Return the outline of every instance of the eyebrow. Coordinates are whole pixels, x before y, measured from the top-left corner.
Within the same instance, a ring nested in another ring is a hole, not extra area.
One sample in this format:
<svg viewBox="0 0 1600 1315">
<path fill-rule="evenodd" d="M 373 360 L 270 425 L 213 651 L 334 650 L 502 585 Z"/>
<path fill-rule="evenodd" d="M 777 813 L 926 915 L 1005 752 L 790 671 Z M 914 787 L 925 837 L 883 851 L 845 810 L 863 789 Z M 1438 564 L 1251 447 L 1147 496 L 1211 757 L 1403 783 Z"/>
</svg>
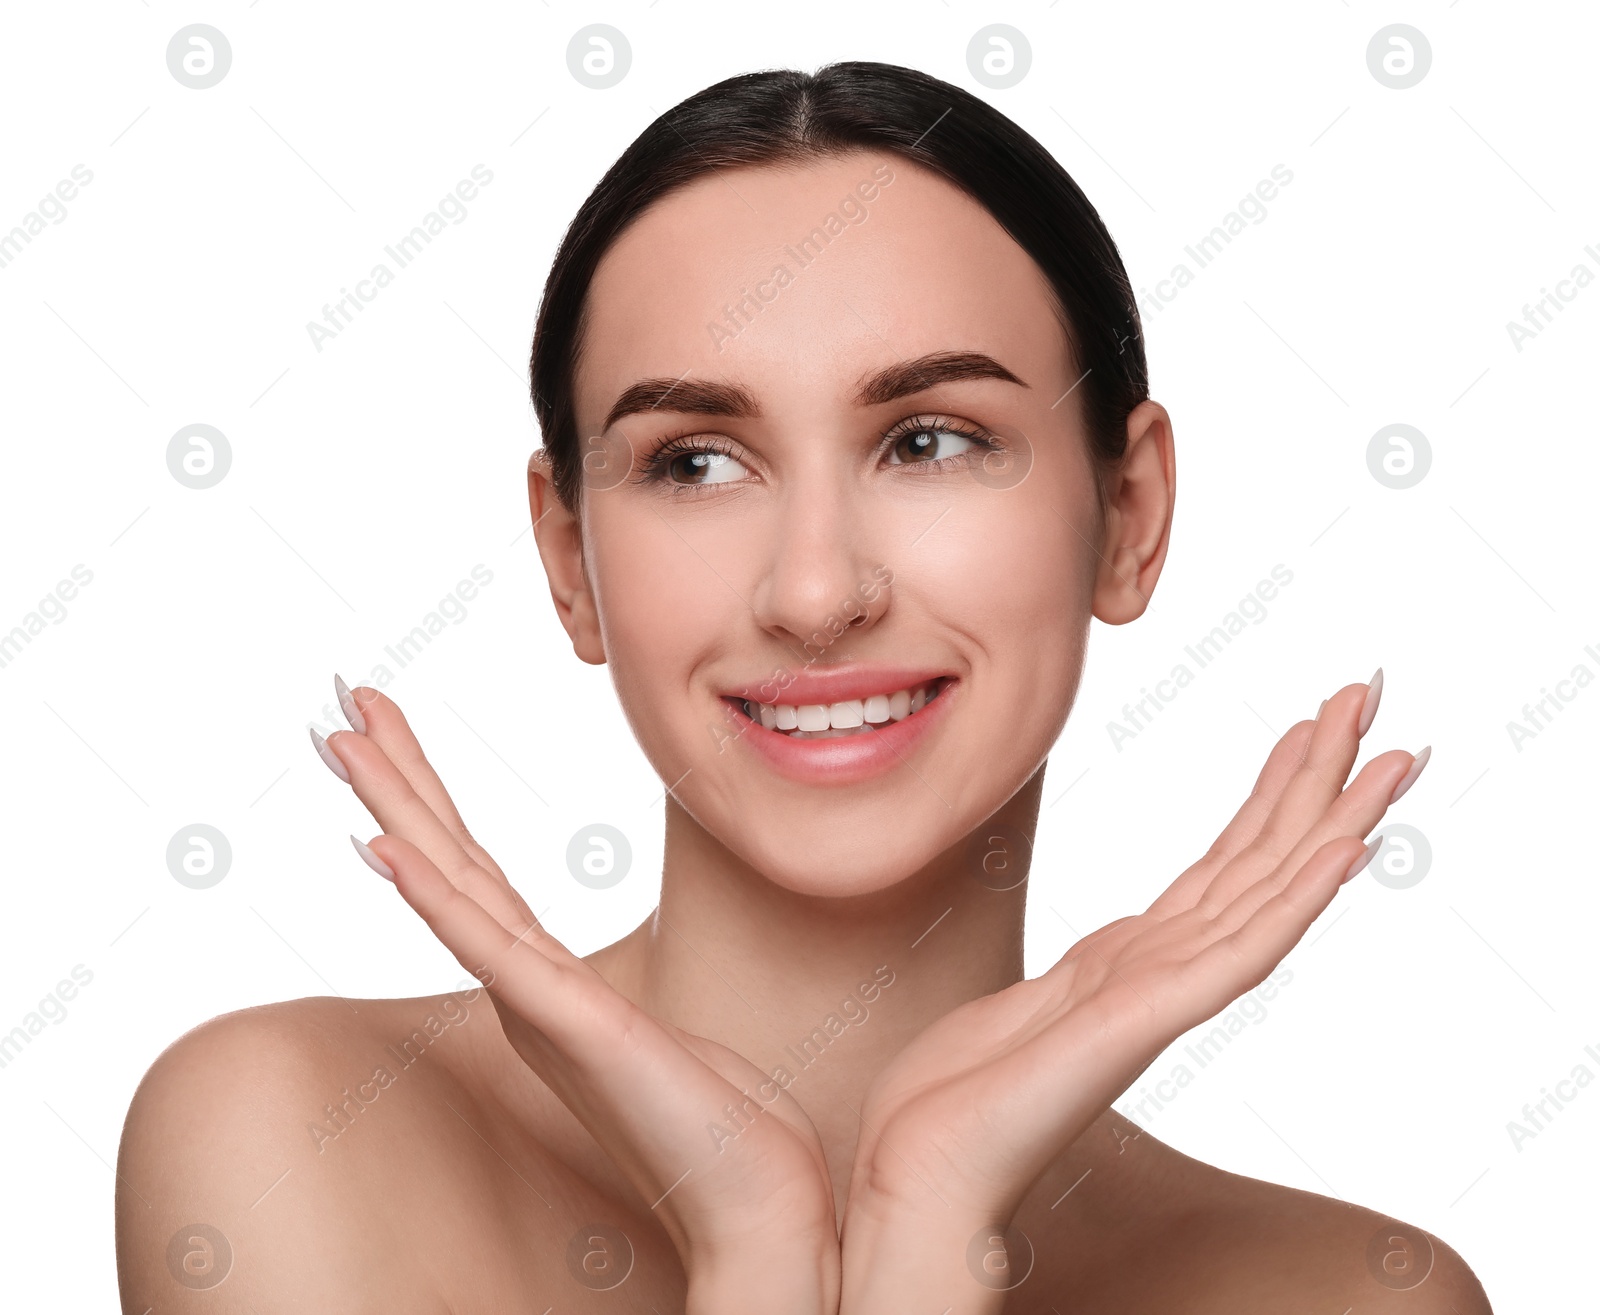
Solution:
<svg viewBox="0 0 1600 1315">
<path fill-rule="evenodd" d="M 997 379 L 1027 388 L 1027 384 L 990 355 L 981 352 L 949 351 L 931 353 L 881 369 L 863 378 L 858 385 L 854 404 L 862 407 L 879 405 L 950 382 L 977 379 Z M 673 413 L 720 416 L 745 419 L 759 418 L 761 413 L 753 393 L 739 384 L 659 377 L 636 381 L 622 392 L 608 414 L 604 426 L 607 431 L 621 418 L 663 407 Z"/>
</svg>

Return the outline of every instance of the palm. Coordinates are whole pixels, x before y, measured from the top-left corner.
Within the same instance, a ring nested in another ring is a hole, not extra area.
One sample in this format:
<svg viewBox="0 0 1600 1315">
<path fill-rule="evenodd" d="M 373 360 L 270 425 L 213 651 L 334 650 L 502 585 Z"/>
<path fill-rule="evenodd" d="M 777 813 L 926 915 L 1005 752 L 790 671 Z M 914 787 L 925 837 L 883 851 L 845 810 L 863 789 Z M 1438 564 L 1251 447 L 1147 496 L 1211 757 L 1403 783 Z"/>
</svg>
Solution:
<svg viewBox="0 0 1600 1315">
<path fill-rule="evenodd" d="M 1358 839 L 1380 820 L 1413 756 L 1397 751 L 1377 757 L 1345 788 L 1360 739 L 1353 727 L 1365 686 L 1349 686 L 1330 699 L 1321 722 L 1296 724 L 1276 745 L 1250 798 L 1204 856 L 1182 874 L 1144 913 L 1116 920 L 1075 944 L 1049 972 L 953 1010 L 921 1034 L 882 1071 L 867 1098 L 850 1192 L 904 1203 L 915 1210 L 941 1203 L 1005 1218 L 1032 1182 L 1168 1044 L 1264 979 L 1325 908 L 1363 847 Z"/>
<path fill-rule="evenodd" d="M 832 1193 L 821 1144 L 814 1127 L 794 1099 L 772 1088 L 769 1076 L 731 1049 L 653 1017 L 614 990 L 593 968 L 561 948 L 546 934 L 537 944 L 545 954 L 559 953 L 565 985 L 555 990 L 537 966 L 514 983 L 498 980 L 492 992 L 508 1041 L 618 1161 L 649 1206 L 670 1191 L 674 1216 L 689 1216 L 693 1228 L 758 1228 L 768 1214 L 774 1227 L 833 1223 Z M 777 1099 L 761 1099 L 763 1082 Z"/>
<path fill-rule="evenodd" d="M 787 1235 L 835 1235 L 833 1193 L 819 1138 L 800 1106 L 751 1063 L 727 1048 L 657 1019 L 615 990 L 601 974 L 546 931 L 491 857 L 474 841 L 394 703 L 365 688 L 360 709 L 366 732 L 338 732 L 327 740 L 349 772 L 352 786 L 385 831 L 371 847 L 394 870 L 401 893 L 456 958 L 488 987 L 507 1042 L 608 1151 L 644 1201 L 662 1220 L 682 1254 L 781 1228 Z"/>
<path fill-rule="evenodd" d="M 900 1179 L 891 1194 L 910 1195 L 936 1181 L 967 1196 L 966 1205 L 999 1204 L 1028 1179 L 1027 1167 L 1042 1165 L 1094 1119 L 1171 1040 L 1215 1011 L 1214 997 L 1225 992 L 1230 999 L 1254 983 L 1223 975 L 1204 989 L 1190 970 L 1202 949 L 1215 941 L 1216 928 L 1182 915 L 1165 921 L 1148 913 L 1111 924 L 1080 942 L 1048 973 L 959 1007 L 923 1032 L 881 1072 L 868 1098 L 862 1119 L 896 1153 L 881 1161 L 875 1180 L 882 1191 L 886 1177 Z M 965 1175 L 952 1176 L 948 1165 L 971 1166 Z"/>
</svg>

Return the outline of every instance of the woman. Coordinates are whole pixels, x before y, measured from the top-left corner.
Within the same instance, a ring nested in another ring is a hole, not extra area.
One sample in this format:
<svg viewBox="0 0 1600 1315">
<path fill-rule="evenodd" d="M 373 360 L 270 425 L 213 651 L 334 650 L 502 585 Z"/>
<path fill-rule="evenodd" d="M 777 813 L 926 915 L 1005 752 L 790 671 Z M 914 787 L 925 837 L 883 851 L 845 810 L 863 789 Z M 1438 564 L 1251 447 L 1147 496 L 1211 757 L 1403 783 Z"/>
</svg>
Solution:
<svg viewBox="0 0 1600 1315">
<path fill-rule="evenodd" d="M 360 851 L 487 990 L 395 1001 L 300 1000 L 228 1015 L 187 1034 L 154 1063 L 130 1109 L 118 1180 L 119 1261 L 125 1310 L 897 1312 L 1489 1310 L 1481 1287 L 1455 1252 L 1416 1229 L 1343 1202 L 1240 1177 L 1187 1158 L 1116 1116 L 1109 1105 L 1171 1041 L 1262 981 L 1375 850 L 1364 841 L 1428 756 L 1389 749 L 1348 778 L 1378 707 L 1382 676 L 1337 690 L 1278 742 L 1238 815 L 1149 909 L 1088 935 L 1039 979 L 1021 973 L 1026 874 L 1047 757 L 1074 702 L 1090 617 L 1120 625 L 1142 614 L 1165 560 L 1175 492 L 1171 422 L 1149 391 L 1137 312 L 1116 247 L 1081 192 L 1042 147 L 998 112 L 955 87 L 892 65 L 854 63 L 730 78 L 654 122 L 606 174 L 569 229 L 544 292 L 530 367 L 544 446 L 529 464 L 530 510 L 554 605 L 582 661 L 608 664 L 629 723 L 668 790 L 660 907 L 632 934 L 581 961 L 550 936 L 467 828 L 394 703 L 374 689 L 338 690 L 352 728 L 313 742 L 382 828 Z"/>
</svg>

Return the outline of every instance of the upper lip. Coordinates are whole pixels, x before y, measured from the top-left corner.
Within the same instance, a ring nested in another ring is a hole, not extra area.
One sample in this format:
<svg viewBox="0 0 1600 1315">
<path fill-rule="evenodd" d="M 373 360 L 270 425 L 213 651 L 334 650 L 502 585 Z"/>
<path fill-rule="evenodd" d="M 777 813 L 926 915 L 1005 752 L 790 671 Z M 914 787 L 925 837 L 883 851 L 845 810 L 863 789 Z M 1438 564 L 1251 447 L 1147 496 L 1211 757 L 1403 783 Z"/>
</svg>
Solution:
<svg viewBox="0 0 1600 1315">
<path fill-rule="evenodd" d="M 855 663 L 843 663 L 825 667 L 813 668 L 797 673 L 781 669 L 734 689 L 724 690 L 726 696 L 776 704 L 807 705 L 825 705 L 908 689 L 953 674 L 936 668 Z"/>
</svg>

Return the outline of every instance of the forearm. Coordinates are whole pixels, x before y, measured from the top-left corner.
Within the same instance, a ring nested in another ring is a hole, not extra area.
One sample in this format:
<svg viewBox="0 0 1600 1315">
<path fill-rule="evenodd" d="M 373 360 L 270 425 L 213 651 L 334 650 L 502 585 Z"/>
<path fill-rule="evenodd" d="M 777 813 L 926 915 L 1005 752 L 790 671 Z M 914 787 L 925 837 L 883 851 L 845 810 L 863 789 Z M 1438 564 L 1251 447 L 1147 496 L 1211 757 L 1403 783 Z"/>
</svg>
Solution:
<svg viewBox="0 0 1600 1315">
<path fill-rule="evenodd" d="M 1006 1293 L 1025 1279 L 1032 1262 L 1031 1249 L 1003 1224 L 984 1225 L 952 1210 L 913 1214 L 868 1208 L 855 1211 L 847 1223 L 842 1249 L 841 1315 L 998 1315 L 1005 1310 Z"/>
</svg>

